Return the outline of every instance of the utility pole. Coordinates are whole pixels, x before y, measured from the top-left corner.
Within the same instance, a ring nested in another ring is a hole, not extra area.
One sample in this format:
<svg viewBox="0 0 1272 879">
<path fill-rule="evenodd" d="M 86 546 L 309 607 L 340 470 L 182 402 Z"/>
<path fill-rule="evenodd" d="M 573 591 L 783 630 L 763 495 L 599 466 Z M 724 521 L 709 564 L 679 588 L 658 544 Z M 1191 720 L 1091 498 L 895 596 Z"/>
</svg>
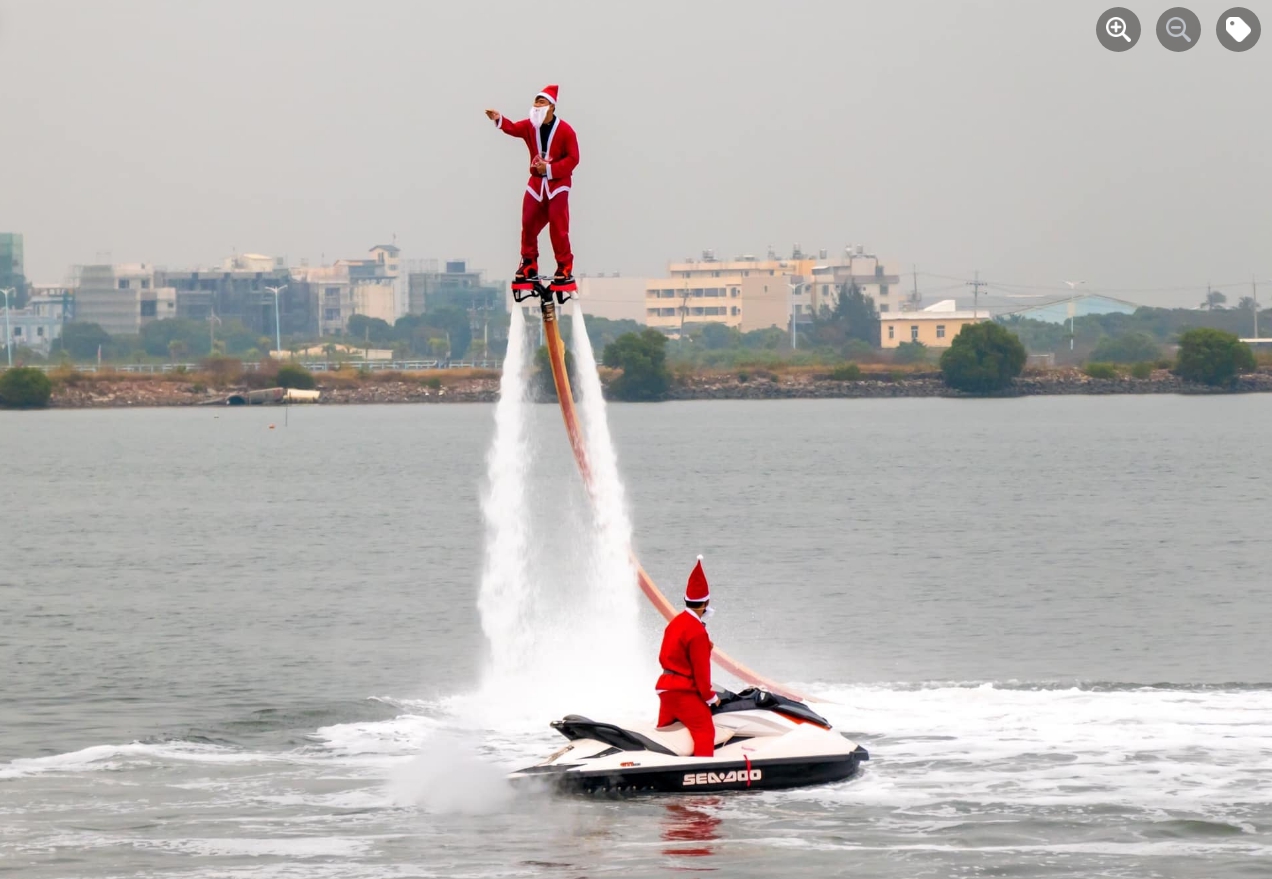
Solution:
<svg viewBox="0 0 1272 879">
<path fill-rule="evenodd" d="M 978 300 L 979 292 L 981 287 L 987 286 L 987 282 L 983 282 L 979 281 L 979 272 L 976 270 L 973 281 L 965 283 L 974 288 L 974 317 L 978 317 Z"/>
<path fill-rule="evenodd" d="M 1252 274 L 1252 289 L 1253 311 L 1254 333 L 1254 338 L 1259 338 L 1258 323 L 1258 314 L 1257 287 L 1255 278 Z"/>
</svg>

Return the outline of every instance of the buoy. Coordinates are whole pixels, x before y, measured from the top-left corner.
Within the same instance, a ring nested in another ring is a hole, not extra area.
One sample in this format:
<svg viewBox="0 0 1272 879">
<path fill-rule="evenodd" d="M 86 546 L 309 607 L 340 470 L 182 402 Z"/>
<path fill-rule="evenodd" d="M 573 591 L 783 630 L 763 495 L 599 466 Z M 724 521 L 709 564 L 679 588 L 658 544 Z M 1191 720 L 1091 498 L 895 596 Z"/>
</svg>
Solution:
<svg viewBox="0 0 1272 879">
<path fill-rule="evenodd" d="M 273 423 L 269 424 L 268 429 L 272 430 L 275 429 L 275 424 L 271 424 Z"/>
</svg>

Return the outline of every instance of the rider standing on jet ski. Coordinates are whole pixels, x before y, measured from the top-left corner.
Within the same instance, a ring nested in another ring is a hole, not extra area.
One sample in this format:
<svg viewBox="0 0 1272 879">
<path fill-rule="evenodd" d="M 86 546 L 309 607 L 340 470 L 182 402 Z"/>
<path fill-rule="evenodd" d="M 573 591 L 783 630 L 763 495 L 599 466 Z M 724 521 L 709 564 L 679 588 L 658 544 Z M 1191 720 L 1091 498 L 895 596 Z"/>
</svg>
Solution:
<svg viewBox="0 0 1272 879">
<path fill-rule="evenodd" d="M 709 705 L 718 704 L 719 698 L 712 689 L 710 661 L 713 646 L 707 634 L 705 623 L 713 612 L 709 607 L 709 587 L 698 555 L 697 564 L 689 576 L 685 597 L 686 610 L 672 619 L 666 627 L 659 656 L 663 673 L 658 679 L 656 686 L 661 705 L 657 726 L 664 727 L 678 720 L 692 733 L 695 757 L 711 757 L 714 753 L 714 725 Z"/>
</svg>

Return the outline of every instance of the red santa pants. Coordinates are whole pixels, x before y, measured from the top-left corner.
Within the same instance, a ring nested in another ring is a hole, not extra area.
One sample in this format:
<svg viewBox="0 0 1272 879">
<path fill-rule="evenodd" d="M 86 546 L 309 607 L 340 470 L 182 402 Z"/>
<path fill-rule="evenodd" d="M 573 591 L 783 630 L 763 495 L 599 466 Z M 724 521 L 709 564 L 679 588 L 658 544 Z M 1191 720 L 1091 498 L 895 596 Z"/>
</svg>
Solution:
<svg viewBox="0 0 1272 879">
<path fill-rule="evenodd" d="M 714 725 L 710 709 L 696 691 L 665 691 L 660 694 L 660 710 L 657 726 L 664 727 L 678 720 L 689 730 L 693 737 L 695 757 L 711 757 L 714 753 Z"/>
<path fill-rule="evenodd" d="M 569 189 L 558 193 L 550 198 L 536 199 L 527 191 L 523 198 L 521 256 L 537 259 L 539 253 L 538 238 L 544 227 L 548 225 L 555 258 L 560 268 L 572 273 L 572 256 L 569 238 L 569 207 L 568 203 Z"/>
</svg>

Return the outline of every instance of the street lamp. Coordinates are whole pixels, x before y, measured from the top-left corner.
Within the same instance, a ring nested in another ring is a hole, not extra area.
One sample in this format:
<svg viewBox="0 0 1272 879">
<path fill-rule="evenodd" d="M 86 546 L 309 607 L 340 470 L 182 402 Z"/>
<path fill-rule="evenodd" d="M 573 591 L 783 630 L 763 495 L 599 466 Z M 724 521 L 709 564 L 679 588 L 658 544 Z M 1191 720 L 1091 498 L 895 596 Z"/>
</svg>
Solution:
<svg viewBox="0 0 1272 879">
<path fill-rule="evenodd" d="M 212 357 L 216 356 L 215 345 L 215 327 L 222 323 L 221 319 L 217 316 L 213 310 L 210 310 L 208 317 L 210 338 L 209 356 Z"/>
<path fill-rule="evenodd" d="M 1074 319 L 1076 310 L 1074 297 L 1071 297 L 1068 304 L 1068 308 L 1070 323 L 1070 350 L 1074 350 Z M 1063 282 L 1073 291 L 1080 285 L 1085 284 L 1086 280 L 1072 281 L 1067 280 Z"/>
<path fill-rule="evenodd" d="M 278 287 L 272 287 L 266 286 L 265 289 L 271 291 L 274 295 L 276 334 L 276 346 L 280 360 L 282 355 L 281 340 L 281 329 L 279 315 L 279 294 L 281 290 L 286 289 L 288 285 L 285 284 Z"/>
<path fill-rule="evenodd" d="M 799 289 L 808 285 L 803 281 L 793 283 L 788 281 L 787 284 L 791 291 L 791 337 L 792 351 L 797 350 L 797 319 L 795 298 Z"/>
<path fill-rule="evenodd" d="M 6 332 L 5 345 L 9 367 L 13 366 L 12 355 L 12 334 L 9 314 L 10 310 L 10 295 L 16 294 L 16 288 L 5 288 L 0 290 L 4 294 L 5 308 L 5 318 Z"/>
</svg>

